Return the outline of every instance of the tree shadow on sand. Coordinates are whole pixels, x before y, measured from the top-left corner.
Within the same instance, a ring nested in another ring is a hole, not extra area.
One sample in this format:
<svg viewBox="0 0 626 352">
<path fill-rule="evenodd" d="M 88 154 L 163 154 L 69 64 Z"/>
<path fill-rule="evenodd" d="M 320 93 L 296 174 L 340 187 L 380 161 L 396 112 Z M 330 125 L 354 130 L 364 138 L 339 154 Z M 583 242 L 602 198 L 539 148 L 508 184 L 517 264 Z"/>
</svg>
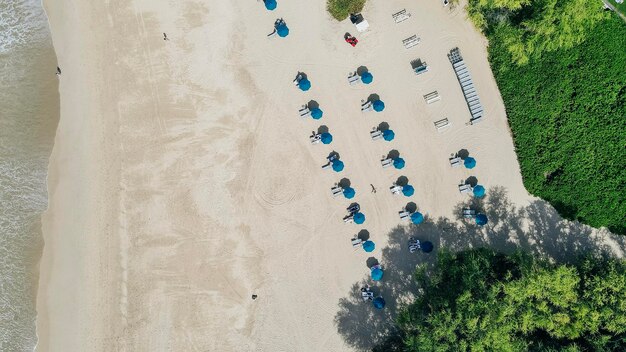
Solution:
<svg viewBox="0 0 626 352">
<path fill-rule="evenodd" d="M 367 277 L 355 283 L 346 297 L 340 299 L 335 321 L 339 333 L 347 344 L 360 351 L 370 350 L 390 336 L 394 328 L 394 322 L 401 308 L 412 301 L 415 294 L 419 294 L 419 288 L 413 278 L 417 266 L 423 266 L 425 270 L 431 269 L 436 261 L 436 250 L 431 253 L 409 253 L 407 244 L 410 237 L 434 243 L 435 249 L 444 248 L 451 251 L 458 251 L 485 246 L 506 253 L 521 250 L 555 262 L 569 263 L 584 255 L 610 256 L 623 255 L 626 245 L 626 238 L 600 230 L 594 232 L 592 228 L 576 222 L 563 221 L 556 211 L 546 201 L 536 200 L 527 206 L 519 208 L 512 204 L 503 188 L 495 187 L 488 190 L 488 195 L 483 199 L 471 198 L 455 207 L 456 219 L 441 218 L 435 219 L 427 218 L 422 224 L 398 226 L 389 233 L 389 245 L 382 249 L 380 254 L 376 254 L 385 272 L 383 280 L 374 283 Z M 370 302 L 364 302 L 360 295 L 360 288 L 368 284 L 376 288 L 375 293 L 383 296 L 387 304 L 383 310 L 374 309 Z M 476 225 L 474 219 L 462 219 L 462 208 L 471 208 L 487 215 L 489 223 L 482 227 Z"/>
</svg>

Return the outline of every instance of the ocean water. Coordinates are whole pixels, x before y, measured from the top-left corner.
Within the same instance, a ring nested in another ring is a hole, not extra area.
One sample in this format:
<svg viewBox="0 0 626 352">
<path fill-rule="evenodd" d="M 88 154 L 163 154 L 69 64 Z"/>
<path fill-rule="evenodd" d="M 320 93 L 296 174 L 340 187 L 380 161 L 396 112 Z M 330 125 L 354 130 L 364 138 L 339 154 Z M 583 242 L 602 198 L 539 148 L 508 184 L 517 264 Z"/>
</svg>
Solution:
<svg viewBox="0 0 626 352">
<path fill-rule="evenodd" d="M 36 317 L 35 303 L 38 278 L 38 264 L 43 243 L 41 236 L 41 214 L 47 207 L 46 177 L 48 160 L 51 151 L 59 113 L 58 79 L 55 74 L 57 64 L 51 41 L 48 25 L 40 0 L 0 0 L 0 351 L 32 351 L 36 343 L 35 321 Z"/>
</svg>

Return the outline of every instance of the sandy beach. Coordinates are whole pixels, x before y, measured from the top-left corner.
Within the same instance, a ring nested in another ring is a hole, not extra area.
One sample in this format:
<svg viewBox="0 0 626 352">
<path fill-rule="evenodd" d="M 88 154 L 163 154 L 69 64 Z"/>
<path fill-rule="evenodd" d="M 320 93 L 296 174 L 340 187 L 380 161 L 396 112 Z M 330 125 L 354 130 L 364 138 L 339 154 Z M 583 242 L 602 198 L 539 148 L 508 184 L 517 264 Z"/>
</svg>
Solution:
<svg viewBox="0 0 626 352">
<path fill-rule="evenodd" d="M 409 235 L 434 242 L 436 248 L 458 249 L 485 245 L 504 250 L 522 248 L 560 260 L 583 249 L 623 256 L 625 241 L 604 231 L 561 220 L 549 205 L 532 197 L 524 190 L 504 107 L 487 61 L 486 40 L 473 28 L 460 8 L 451 10 L 435 0 L 418 4 L 409 1 L 369 2 L 363 12 L 371 28 L 359 35 L 350 21 L 336 22 L 325 11 L 325 1 L 279 1 L 276 11 L 266 11 L 262 2 L 229 1 L 225 2 L 148 0 L 91 2 L 66 0 L 45 2 L 62 75 L 60 79 L 61 117 L 48 172 L 50 206 L 43 219 L 45 241 L 38 298 L 38 351 L 349 351 L 370 349 L 391 322 L 416 264 L 432 262 L 436 254 L 409 255 L 405 247 Z M 468 109 L 446 53 L 459 46 L 486 112 L 484 121 L 470 127 Z M 458 183 L 474 175 L 487 190 L 487 198 L 481 204 L 491 223 L 482 229 L 458 219 L 461 204 L 471 202 L 471 196 L 459 194 Z M 372 256 L 388 270 L 376 289 L 389 303 L 381 313 L 358 301 L 356 291 L 368 276 Z M 418 228 L 401 222 L 397 214 L 409 202 L 414 202 L 428 220 Z M 464 148 L 477 160 L 476 169 L 450 168 L 449 156 Z M 357 194 L 353 200 L 333 198 L 329 189 L 343 178 L 349 179 Z M 370 254 L 352 247 L 349 240 L 364 228 L 378 248 Z M 349 86 L 346 74 L 365 65 L 374 76 L 373 84 Z M 351 200 L 359 203 L 367 221 L 360 226 L 341 221 Z M 397 133 L 393 142 L 372 141 L 368 132 L 384 121 Z M 299 118 L 297 108 L 311 100 L 318 102 L 325 115 L 319 120 Z M 381 168 L 380 158 L 395 149 L 407 161 L 405 169 Z M 378 93 L 387 106 L 381 113 L 360 111 L 361 100 Z M 388 188 L 402 175 L 416 188 L 413 196 L 392 195 Z M 334 135 L 331 145 L 310 145 L 309 134 L 323 125 Z M 338 152 L 346 167 L 341 173 L 320 169 L 330 151 Z M 291 31 L 287 38 L 267 38 L 277 17 L 283 17 Z M 298 71 L 305 72 L 313 86 L 303 93 L 291 83 Z M 429 64 L 429 71 L 416 77 L 409 62 L 418 57 Z M 413 16 L 397 25 L 390 14 L 404 8 Z M 414 34 L 421 38 L 420 44 L 407 50 L 401 40 Z M 442 101 L 427 105 L 422 96 L 437 89 Z M 356 34 L 360 43 L 353 48 L 342 40 L 345 32 Z M 452 125 L 439 133 L 432 122 L 447 117 Z"/>
</svg>

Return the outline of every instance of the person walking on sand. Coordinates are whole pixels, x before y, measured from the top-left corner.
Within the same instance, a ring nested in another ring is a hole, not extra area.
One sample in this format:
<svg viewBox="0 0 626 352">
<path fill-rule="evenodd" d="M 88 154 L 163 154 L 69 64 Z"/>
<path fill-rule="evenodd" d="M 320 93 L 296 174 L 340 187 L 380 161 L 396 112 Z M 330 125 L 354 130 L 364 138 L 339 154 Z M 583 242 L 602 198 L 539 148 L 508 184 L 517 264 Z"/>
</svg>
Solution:
<svg viewBox="0 0 626 352">
<path fill-rule="evenodd" d="M 163 33 L 163 40 L 167 41 L 170 39 L 168 38 L 166 33 Z"/>
<path fill-rule="evenodd" d="M 371 192 L 374 193 L 376 193 L 376 188 L 372 185 L 374 184 L 370 184 L 371 188 L 372 188 Z"/>
<path fill-rule="evenodd" d="M 56 75 L 59 76 L 61 75 L 61 71 L 60 67 L 57 66 Z"/>
</svg>

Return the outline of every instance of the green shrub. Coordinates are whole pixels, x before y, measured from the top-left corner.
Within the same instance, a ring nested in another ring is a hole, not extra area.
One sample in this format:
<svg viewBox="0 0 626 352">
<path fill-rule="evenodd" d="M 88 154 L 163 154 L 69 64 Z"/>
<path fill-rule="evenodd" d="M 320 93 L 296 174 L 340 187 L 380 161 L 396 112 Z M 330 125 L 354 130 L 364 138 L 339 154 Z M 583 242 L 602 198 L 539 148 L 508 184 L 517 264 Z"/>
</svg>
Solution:
<svg viewBox="0 0 626 352">
<path fill-rule="evenodd" d="M 345 19 L 352 13 L 357 13 L 361 12 L 365 4 L 366 0 L 327 0 L 327 10 L 336 20 L 341 21 Z"/>
</svg>

